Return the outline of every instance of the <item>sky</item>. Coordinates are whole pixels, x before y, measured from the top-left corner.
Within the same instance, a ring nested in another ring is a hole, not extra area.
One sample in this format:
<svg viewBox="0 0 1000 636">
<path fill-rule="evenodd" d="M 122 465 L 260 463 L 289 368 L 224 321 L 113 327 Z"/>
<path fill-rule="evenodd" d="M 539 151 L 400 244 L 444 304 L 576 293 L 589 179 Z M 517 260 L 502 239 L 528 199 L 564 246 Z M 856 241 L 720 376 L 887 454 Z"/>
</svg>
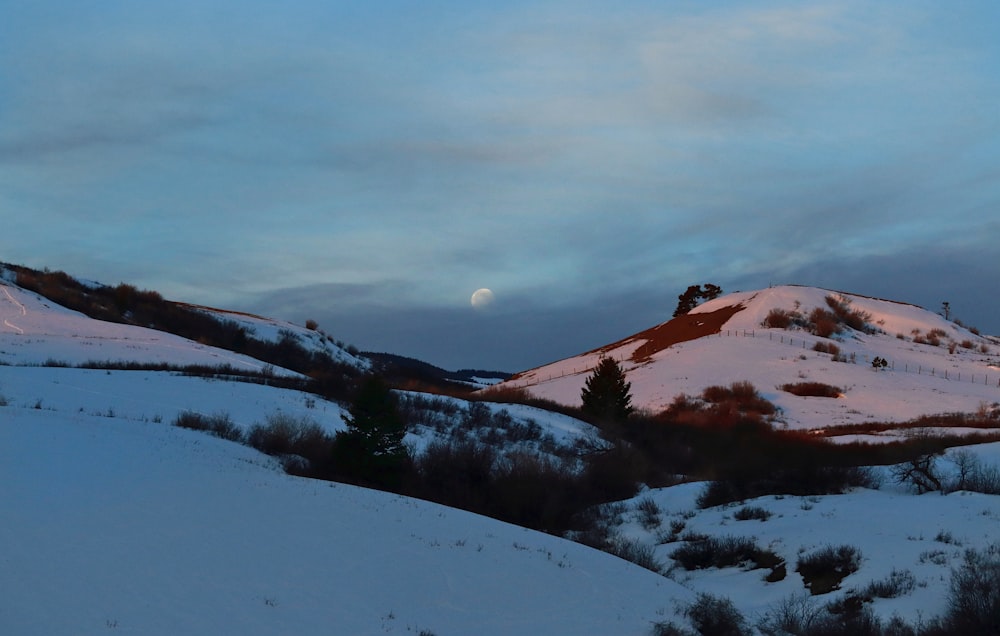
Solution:
<svg viewBox="0 0 1000 636">
<path fill-rule="evenodd" d="M 688 285 L 712 282 L 728 292 L 788 283 L 812 285 L 911 302 L 937 311 L 945 300 L 963 323 L 1000 336 L 1000 38 L 1000 5 L 992 0 L 945 3 L 914 0 L 877 2 L 405 2 L 113 1 L 77 2 L 0 0 L 0 261 L 62 271 L 109 284 L 127 282 L 174 299 L 306 322 L 358 348 L 416 357 L 446 368 L 522 370 L 593 349 L 668 319 Z M 495 292 L 489 307 L 472 307 L 470 297 L 480 287 Z"/>
</svg>

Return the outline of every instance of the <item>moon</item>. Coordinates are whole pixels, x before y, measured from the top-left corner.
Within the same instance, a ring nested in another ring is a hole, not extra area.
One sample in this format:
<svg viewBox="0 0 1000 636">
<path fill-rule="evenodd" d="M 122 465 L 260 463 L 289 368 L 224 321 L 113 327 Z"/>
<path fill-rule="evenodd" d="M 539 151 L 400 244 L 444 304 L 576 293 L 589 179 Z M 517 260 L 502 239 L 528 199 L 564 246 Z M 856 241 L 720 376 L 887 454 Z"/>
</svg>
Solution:
<svg viewBox="0 0 1000 636">
<path fill-rule="evenodd" d="M 495 296 L 491 289 L 485 288 L 480 288 L 473 293 L 471 297 L 471 304 L 474 309 L 481 310 L 487 309 L 495 301 Z"/>
</svg>

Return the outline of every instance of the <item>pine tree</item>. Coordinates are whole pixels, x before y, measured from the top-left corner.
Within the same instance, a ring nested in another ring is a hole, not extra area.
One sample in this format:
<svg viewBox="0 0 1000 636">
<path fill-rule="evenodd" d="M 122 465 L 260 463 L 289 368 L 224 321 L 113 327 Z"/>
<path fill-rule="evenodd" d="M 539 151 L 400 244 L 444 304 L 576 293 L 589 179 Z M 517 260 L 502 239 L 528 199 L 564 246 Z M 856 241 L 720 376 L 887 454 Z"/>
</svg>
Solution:
<svg viewBox="0 0 1000 636">
<path fill-rule="evenodd" d="M 363 383 L 348 410 L 350 415 L 341 415 L 348 429 L 337 434 L 333 447 L 333 459 L 334 469 L 343 475 L 363 482 L 385 487 L 397 486 L 410 458 L 403 441 L 406 430 L 405 422 L 399 412 L 395 397 L 388 385 L 379 376 L 371 376 Z"/>
<path fill-rule="evenodd" d="M 711 300 L 721 295 L 722 291 L 721 287 L 710 283 L 702 285 L 690 285 L 685 292 L 678 296 L 678 305 L 673 315 L 675 317 L 687 314 L 704 300 Z"/>
<path fill-rule="evenodd" d="M 595 417 L 600 421 L 609 423 L 624 422 L 634 410 L 631 404 L 630 383 L 626 381 L 625 373 L 620 366 L 614 359 L 605 357 L 601 359 L 594 371 L 587 379 L 581 393 L 583 411 Z"/>
</svg>

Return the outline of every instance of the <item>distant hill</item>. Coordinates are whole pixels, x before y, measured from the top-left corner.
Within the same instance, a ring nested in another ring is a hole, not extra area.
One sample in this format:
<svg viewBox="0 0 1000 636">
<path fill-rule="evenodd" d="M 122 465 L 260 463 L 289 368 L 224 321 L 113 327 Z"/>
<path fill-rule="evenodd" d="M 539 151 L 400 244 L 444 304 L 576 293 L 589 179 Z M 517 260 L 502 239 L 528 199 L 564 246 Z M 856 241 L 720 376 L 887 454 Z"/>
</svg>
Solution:
<svg viewBox="0 0 1000 636">
<path fill-rule="evenodd" d="M 510 378 L 512 374 L 506 372 L 465 369 L 454 371 L 449 371 L 418 359 L 384 352 L 363 352 L 359 354 L 372 362 L 373 369 L 395 384 L 402 385 L 409 383 L 421 384 L 426 388 L 434 387 L 467 390 L 495 384 Z"/>
</svg>

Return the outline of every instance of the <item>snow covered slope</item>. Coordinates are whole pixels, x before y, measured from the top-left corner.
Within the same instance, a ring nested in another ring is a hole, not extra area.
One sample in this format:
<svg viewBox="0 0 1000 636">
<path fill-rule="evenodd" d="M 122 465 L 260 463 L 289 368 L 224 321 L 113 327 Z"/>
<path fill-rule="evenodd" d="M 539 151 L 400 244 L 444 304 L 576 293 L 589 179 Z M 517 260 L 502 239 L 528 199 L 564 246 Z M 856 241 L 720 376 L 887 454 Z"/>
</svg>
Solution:
<svg viewBox="0 0 1000 636">
<path fill-rule="evenodd" d="M 252 371 L 262 371 L 266 365 L 261 361 L 225 350 L 199 344 L 171 334 L 146 328 L 94 320 L 80 313 L 65 308 L 11 283 L 0 281 L 0 364 L 11 365 L 43 364 L 55 362 L 75 365 L 90 362 L 112 362 L 127 361 L 153 364 L 231 366 Z"/>
<path fill-rule="evenodd" d="M 578 404 L 583 383 L 603 355 L 619 359 L 632 385 L 633 405 L 653 411 L 663 410 L 679 394 L 699 395 L 705 387 L 747 380 L 781 409 L 784 422 L 791 428 L 810 428 L 875 421 L 901 421 L 925 414 L 975 411 L 982 405 L 1000 401 L 1000 349 L 995 338 L 982 337 L 934 313 L 912 305 L 808 287 L 785 286 L 756 291 L 735 293 L 709 301 L 683 316 L 588 353 L 517 374 L 502 386 L 527 388 L 532 394 L 567 404 Z M 869 331 L 847 330 L 828 340 L 801 328 L 781 329 L 762 326 L 774 308 L 807 316 L 816 308 L 827 309 L 827 296 L 836 298 L 852 310 L 868 314 Z M 814 381 L 840 387 L 841 398 L 797 397 L 778 388 L 785 384 Z M 838 347 L 839 356 L 812 350 L 817 342 Z M 878 372 L 870 364 L 875 357 L 885 358 L 891 366 Z M 937 338 L 939 345 L 920 344 Z"/>
<path fill-rule="evenodd" d="M 429 503 L 350 486 L 287 476 L 269 459 L 248 448 L 164 424 L 81 413 L 67 414 L 10 405 L 0 408 L 0 586 L 0 632 L 22 636 L 60 634 L 484 634 L 647 634 L 651 623 L 673 614 L 673 601 L 690 599 L 693 593 L 674 582 L 609 555 L 561 539 Z"/>
</svg>

